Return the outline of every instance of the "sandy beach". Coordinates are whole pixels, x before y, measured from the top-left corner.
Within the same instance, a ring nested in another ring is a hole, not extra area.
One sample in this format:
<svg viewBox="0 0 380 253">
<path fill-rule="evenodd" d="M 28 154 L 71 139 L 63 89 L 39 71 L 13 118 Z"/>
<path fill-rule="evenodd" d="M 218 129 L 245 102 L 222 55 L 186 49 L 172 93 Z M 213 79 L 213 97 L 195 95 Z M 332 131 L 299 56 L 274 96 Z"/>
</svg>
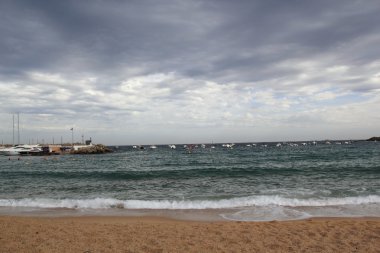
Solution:
<svg viewBox="0 0 380 253">
<path fill-rule="evenodd" d="M 250 222 L 219 221 L 215 222 L 185 221 L 156 217 L 44 217 L 22 217 L 0 216 L 0 252 L 143 252 L 379 252 L 380 246 L 380 219 L 327 218 L 296 221 Z"/>
</svg>

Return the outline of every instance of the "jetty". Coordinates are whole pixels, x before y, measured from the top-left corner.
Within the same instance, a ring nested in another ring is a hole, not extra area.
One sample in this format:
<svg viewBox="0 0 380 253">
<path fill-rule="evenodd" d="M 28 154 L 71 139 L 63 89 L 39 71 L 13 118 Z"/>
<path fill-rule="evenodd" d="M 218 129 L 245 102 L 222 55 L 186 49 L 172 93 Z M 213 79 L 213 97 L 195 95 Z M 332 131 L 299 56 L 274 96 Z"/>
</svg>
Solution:
<svg viewBox="0 0 380 253">
<path fill-rule="evenodd" d="M 101 144 L 95 144 L 97 145 L 85 146 L 79 147 L 70 151 L 71 154 L 101 154 L 114 152 L 111 149 Z"/>
<path fill-rule="evenodd" d="M 113 152 L 113 150 L 101 144 L 92 144 L 91 140 L 83 144 L 78 143 L 74 144 L 49 144 L 43 145 L 39 144 L 33 145 L 19 145 L 13 146 L 9 145 L 6 147 L 0 148 L 0 155 L 13 156 L 18 155 L 25 156 L 29 155 L 30 156 L 42 156 L 53 155 L 76 154 L 101 154 Z"/>
</svg>

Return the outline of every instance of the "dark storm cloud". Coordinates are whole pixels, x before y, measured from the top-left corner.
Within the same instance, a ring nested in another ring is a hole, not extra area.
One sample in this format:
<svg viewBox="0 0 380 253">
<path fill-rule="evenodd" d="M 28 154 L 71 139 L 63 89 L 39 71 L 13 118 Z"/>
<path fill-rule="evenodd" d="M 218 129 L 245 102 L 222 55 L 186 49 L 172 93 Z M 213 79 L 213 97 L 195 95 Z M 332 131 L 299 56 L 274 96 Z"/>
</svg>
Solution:
<svg viewBox="0 0 380 253">
<path fill-rule="evenodd" d="M 231 81 L 239 77 L 246 81 L 254 81 L 258 79 L 266 79 L 276 76 L 293 75 L 292 70 L 288 73 L 284 70 L 275 69 L 272 65 L 287 59 L 299 59 L 308 60 L 323 54 L 331 54 L 332 56 L 352 43 L 372 34 L 379 34 L 380 30 L 376 23 L 380 23 L 379 10 L 379 4 L 368 1 L 363 2 L 316 1 L 312 2 L 308 1 L 263 1 L 259 4 L 252 3 L 243 7 L 231 4 L 232 11 L 226 13 L 226 18 L 231 17 L 229 22 L 220 27 L 215 35 L 222 43 L 218 45 L 221 53 L 217 60 L 213 61 L 207 72 L 213 76 L 222 76 L 227 71 L 232 71 L 236 74 L 227 79 Z M 349 51 L 337 57 L 337 61 L 330 64 L 361 64 L 375 59 L 379 52 L 374 43 L 365 48 L 361 48 L 357 51 Z M 261 54 L 260 50 L 269 46 L 274 49 L 272 53 Z M 247 67 L 252 72 L 246 71 Z"/>
<path fill-rule="evenodd" d="M 122 69 L 134 67 L 141 68 L 141 73 L 167 72 L 176 71 L 182 74 L 229 81 L 236 81 L 238 75 L 245 81 L 261 79 L 274 74 L 269 69 L 272 64 L 288 58 L 301 58 L 335 50 L 339 46 L 366 34 L 379 32 L 379 4 L 373 1 L 290 1 L 3 1 L 1 5 L 2 18 L 1 31 L 1 58 L 5 62 L 0 69 L 3 76 L 38 69 L 73 73 L 82 72 L 96 72 L 107 76 L 113 75 L 116 81 L 123 76 Z M 260 49 L 269 45 L 281 49 L 272 54 L 260 55 Z M 358 57 L 373 56 L 373 52 L 357 52 Z"/>
</svg>

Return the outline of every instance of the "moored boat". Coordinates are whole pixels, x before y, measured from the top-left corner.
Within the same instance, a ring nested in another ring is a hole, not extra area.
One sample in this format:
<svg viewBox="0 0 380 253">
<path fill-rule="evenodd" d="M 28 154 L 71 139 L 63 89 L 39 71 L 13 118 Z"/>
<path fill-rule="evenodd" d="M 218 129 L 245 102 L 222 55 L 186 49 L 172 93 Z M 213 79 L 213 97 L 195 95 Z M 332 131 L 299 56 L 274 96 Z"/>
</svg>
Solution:
<svg viewBox="0 0 380 253">
<path fill-rule="evenodd" d="M 18 145 L 13 147 L 1 149 L 0 152 L 1 155 L 11 156 L 20 155 L 27 155 L 31 152 L 38 152 L 42 151 L 41 147 L 40 147 L 37 145 L 28 145 L 24 144 L 26 145 Z"/>
</svg>

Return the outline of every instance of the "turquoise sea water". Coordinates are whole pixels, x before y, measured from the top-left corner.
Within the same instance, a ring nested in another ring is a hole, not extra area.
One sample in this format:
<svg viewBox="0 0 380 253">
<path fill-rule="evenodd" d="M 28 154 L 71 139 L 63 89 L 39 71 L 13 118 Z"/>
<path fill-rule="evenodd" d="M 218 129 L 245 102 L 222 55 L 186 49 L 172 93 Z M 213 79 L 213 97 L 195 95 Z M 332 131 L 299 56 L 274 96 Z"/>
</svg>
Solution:
<svg viewBox="0 0 380 253">
<path fill-rule="evenodd" d="M 373 216 L 380 217 L 380 143 L 363 141 L 344 144 L 319 142 L 315 145 L 309 142 L 305 146 L 300 143 L 296 146 L 283 143 L 278 148 L 274 142 L 252 146 L 245 144 L 237 144 L 231 149 L 218 145 L 194 148 L 191 154 L 180 144 L 176 149 L 170 149 L 166 144 L 150 150 L 148 146 L 144 150 L 134 149 L 129 146 L 115 148 L 115 153 L 100 155 L 68 155 L 41 157 L 12 157 L 0 156 L 0 207 L 9 211 L 22 209 L 55 210 L 66 208 L 83 211 L 92 210 L 110 211 L 116 209 L 120 212 L 131 210 L 149 209 L 154 210 L 208 210 L 213 209 L 221 218 L 237 220 L 253 220 L 294 219 L 319 216 Z"/>
</svg>

